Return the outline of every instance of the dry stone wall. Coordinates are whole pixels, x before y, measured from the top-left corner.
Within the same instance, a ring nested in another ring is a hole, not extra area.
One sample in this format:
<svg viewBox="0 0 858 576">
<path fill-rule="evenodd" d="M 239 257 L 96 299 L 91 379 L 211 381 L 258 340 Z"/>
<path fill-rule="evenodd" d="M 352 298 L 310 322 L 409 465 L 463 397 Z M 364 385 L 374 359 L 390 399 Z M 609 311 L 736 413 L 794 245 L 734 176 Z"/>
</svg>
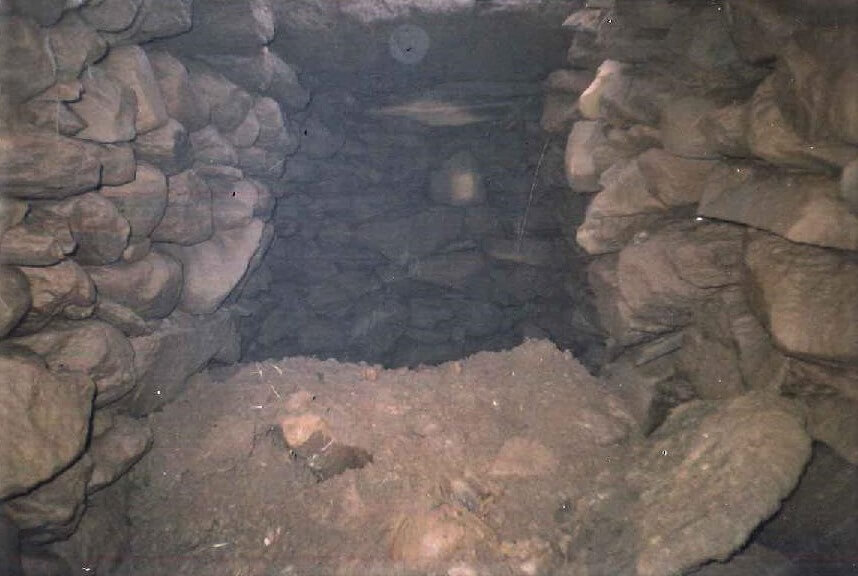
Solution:
<svg viewBox="0 0 858 576">
<path fill-rule="evenodd" d="M 577 230 L 577 243 L 593 256 L 588 279 L 596 294 L 601 322 L 611 340 L 603 375 L 636 406 L 641 427 L 650 431 L 662 420 L 667 409 L 690 398 L 728 398 L 756 389 L 770 389 L 800 400 L 807 413 L 810 433 L 853 463 L 858 462 L 858 278 L 856 184 L 858 110 L 855 89 L 858 76 L 858 11 L 849 3 L 718 2 L 596 1 L 570 15 L 564 25 L 573 32 L 567 68 L 553 73 L 545 120 L 568 131 L 565 165 L 571 195 L 589 198 L 586 219 Z"/>
<path fill-rule="evenodd" d="M 297 149 L 299 129 L 289 115 L 310 100 L 293 69 L 265 47 L 275 34 L 268 1 L 194 3 L 189 0 L 16 1 L 0 5 L 0 110 L 0 439 L 0 496 L 4 521 L 16 525 L 26 549 L 25 566 L 51 566 L 65 574 L 84 566 L 92 547 L 91 535 L 75 537 L 57 547 L 61 555 L 33 547 L 70 537 L 89 507 L 121 521 L 124 497 L 104 488 L 114 483 L 149 447 L 153 437 L 144 416 L 178 395 L 187 379 L 211 362 L 239 359 L 238 321 L 230 306 L 273 239 L 272 214 L 286 157 Z M 166 41 L 193 28 L 187 39 Z M 99 519 L 85 523 L 98 529 Z"/>
</svg>

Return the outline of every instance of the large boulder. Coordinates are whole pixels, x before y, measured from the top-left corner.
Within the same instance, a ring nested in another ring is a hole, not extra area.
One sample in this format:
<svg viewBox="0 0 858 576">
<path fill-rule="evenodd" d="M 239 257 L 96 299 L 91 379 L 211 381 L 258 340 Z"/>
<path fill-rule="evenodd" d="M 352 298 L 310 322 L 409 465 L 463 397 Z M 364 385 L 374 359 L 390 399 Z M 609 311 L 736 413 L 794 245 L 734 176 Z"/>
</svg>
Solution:
<svg viewBox="0 0 858 576">
<path fill-rule="evenodd" d="M 57 372 L 70 371 L 83 373 L 93 380 L 96 387 L 95 406 L 100 407 L 106 405 L 120 398 L 132 389 L 135 383 L 133 367 L 133 351 L 129 341 L 120 331 L 109 324 L 95 320 L 88 320 L 80 322 L 56 322 L 45 329 L 33 335 L 12 340 L 16 344 L 24 346 L 45 359 L 49 368 Z"/>
<path fill-rule="evenodd" d="M 9 132 L 0 133 L 0 182 L 5 194 L 14 197 L 40 199 L 58 199 L 96 188 L 100 181 L 102 165 L 96 147 L 81 141 L 45 131 Z"/>
<path fill-rule="evenodd" d="M 107 144 L 97 147 L 98 155 L 103 166 L 101 186 L 116 186 L 128 183 L 134 180 L 136 172 L 136 162 L 134 150 L 130 144 Z"/>
<path fill-rule="evenodd" d="M 711 179 L 707 184 L 698 212 L 701 216 L 740 223 L 756 228 L 767 230 L 794 242 L 803 243 L 846 250 L 858 250 L 858 216 L 851 212 L 847 204 L 838 199 L 838 181 L 832 178 L 820 175 L 799 175 L 747 168 L 714 171 Z"/>
<path fill-rule="evenodd" d="M 704 188 L 703 184 L 715 165 L 712 161 L 684 158 L 661 149 L 654 148 L 649 150 L 637 158 L 638 166 L 649 186 L 650 191 L 667 206 L 681 206 L 697 204 L 702 196 Z"/>
<path fill-rule="evenodd" d="M 15 268 L 6 266 L 0 266 L 0 293 L 2 297 L 0 301 L 0 338 L 6 336 L 18 323 L 29 310 L 31 303 L 31 298 L 29 286 L 26 276 Z"/>
<path fill-rule="evenodd" d="M 161 247 L 182 262 L 184 271 L 184 284 L 180 305 L 181 310 L 194 314 L 210 314 L 214 312 L 238 284 L 247 270 L 251 259 L 259 247 L 265 225 L 262 221 L 255 219 L 244 227 L 218 231 L 207 241 L 191 246 L 165 244 Z"/>
<path fill-rule="evenodd" d="M 5 264 L 31 266 L 48 266 L 56 264 L 62 260 L 66 254 L 54 235 L 48 230 L 43 230 L 36 226 L 25 223 L 14 227 L 4 232 L 0 232 L 0 264 Z"/>
<path fill-rule="evenodd" d="M 133 90 L 116 81 L 101 68 L 96 66 L 90 67 L 87 74 L 83 76 L 84 93 L 80 101 L 71 103 L 70 107 L 86 124 L 86 128 L 76 134 L 78 138 L 105 143 L 132 141 L 136 135 L 137 98 Z"/>
<path fill-rule="evenodd" d="M 773 515 L 797 484 L 811 453 L 811 444 L 800 409 L 789 400 L 767 393 L 756 392 L 725 401 L 695 401 L 681 405 L 638 449 L 619 479 L 607 474 L 597 499 L 584 495 L 574 505 L 574 526 L 588 526 L 588 530 L 575 530 L 570 549 L 575 551 L 569 562 L 574 573 L 599 574 L 635 574 L 641 576 L 663 576 L 686 573 L 713 560 L 725 561 L 744 546 L 758 525 Z"/>
<path fill-rule="evenodd" d="M 200 370 L 214 357 L 228 362 L 236 360 L 234 353 L 238 346 L 238 338 L 235 323 L 229 312 L 221 310 L 211 315 L 193 316 L 178 312 L 163 320 L 151 334 L 131 339 L 135 355 L 135 370 L 139 385 L 125 401 L 125 406 L 133 415 L 145 415 L 176 398 L 181 392 L 188 378 Z"/>
<path fill-rule="evenodd" d="M 54 374 L 37 355 L 23 349 L 5 345 L 0 352 L 0 389 L 2 393 L 0 404 L 0 431 L 4 440 L 0 445 L 0 498 L 4 499 L 24 492 L 54 476 L 76 459 L 84 449 L 88 436 L 92 401 L 95 390 L 93 383 L 85 375 L 69 373 Z"/>
<path fill-rule="evenodd" d="M 757 234 L 746 248 L 745 263 L 748 269 L 749 294 L 755 311 L 769 331 L 776 345 L 790 355 L 852 363 L 858 362 L 858 262 L 844 253 L 810 246 L 795 244 L 767 234 Z"/>
<path fill-rule="evenodd" d="M 113 47 L 108 55 L 100 65 L 108 76 L 133 91 L 136 97 L 136 115 L 135 126 L 137 134 L 142 134 L 163 126 L 168 120 L 167 110 L 153 71 L 146 53 L 138 46 Z"/>
<path fill-rule="evenodd" d="M 30 288 L 32 306 L 14 330 L 14 335 L 25 335 L 34 333 L 42 329 L 56 316 L 61 315 L 68 319 L 77 320 L 89 317 L 92 313 L 96 299 L 96 289 L 87 273 L 74 261 L 66 260 L 56 265 L 47 267 L 20 267 L 19 269 L 27 278 Z"/>
<path fill-rule="evenodd" d="M 127 307 L 144 319 L 158 319 L 168 316 L 175 308 L 182 292 L 183 273 L 181 264 L 167 254 L 152 251 L 143 259 L 132 263 L 122 262 L 108 266 L 87 268 L 87 271 L 98 290 L 100 296 Z"/>
<path fill-rule="evenodd" d="M 142 162 L 137 164 L 135 180 L 122 186 L 105 186 L 100 189 L 101 194 L 114 203 L 121 214 L 130 223 L 130 238 L 135 239 L 141 239 L 149 236 L 161 220 L 166 209 L 167 203 L 167 180 L 163 173 L 153 166 Z"/>
<path fill-rule="evenodd" d="M 3 87 L 3 100 L 19 103 L 43 91 L 52 85 L 55 79 L 54 63 L 45 32 L 28 19 L 15 16 L 0 16 L 0 38 L 4 38 L 0 46 L 0 62 L 5 63 L 0 72 L 0 83 Z"/>
<path fill-rule="evenodd" d="M 210 109 L 207 103 L 193 89 L 187 69 L 182 62 L 166 51 L 149 52 L 149 60 L 163 96 L 168 114 L 192 132 L 201 129 L 210 121 Z"/>
<path fill-rule="evenodd" d="M 213 231 L 212 200 L 211 190 L 207 183 L 192 170 L 189 170 L 168 178 L 168 203 L 163 216 L 151 235 L 152 241 L 188 245 L 200 243 L 210 238 Z"/>
</svg>

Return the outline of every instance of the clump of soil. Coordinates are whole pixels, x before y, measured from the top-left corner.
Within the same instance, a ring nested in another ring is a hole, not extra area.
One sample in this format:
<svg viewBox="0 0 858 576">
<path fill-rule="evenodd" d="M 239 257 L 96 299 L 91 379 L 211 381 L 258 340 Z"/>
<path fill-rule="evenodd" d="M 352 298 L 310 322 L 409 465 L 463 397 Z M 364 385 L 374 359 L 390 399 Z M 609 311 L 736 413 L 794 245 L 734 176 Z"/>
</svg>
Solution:
<svg viewBox="0 0 858 576">
<path fill-rule="evenodd" d="M 625 409 L 575 359 L 546 342 L 531 341 L 510 352 L 478 354 L 468 360 L 415 370 L 385 370 L 372 366 L 299 358 L 212 370 L 195 378 L 184 396 L 151 417 L 156 436 L 155 447 L 132 473 L 133 492 L 131 516 L 134 534 L 126 574 L 219 575 L 355 574 L 545 574 L 565 561 L 563 524 L 571 503 L 588 495 L 598 474 L 610 474 L 635 428 Z"/>
</svg>

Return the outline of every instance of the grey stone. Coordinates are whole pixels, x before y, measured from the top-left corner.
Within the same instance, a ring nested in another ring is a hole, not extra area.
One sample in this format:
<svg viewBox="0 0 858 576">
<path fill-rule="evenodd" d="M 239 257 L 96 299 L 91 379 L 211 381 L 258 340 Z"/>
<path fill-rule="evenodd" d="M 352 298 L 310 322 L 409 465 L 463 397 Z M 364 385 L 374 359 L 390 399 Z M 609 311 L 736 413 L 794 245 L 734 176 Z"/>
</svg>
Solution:
<svg viewBox="0 0 858 576">
<path fill-rule="evenodd" d="M 121 186 L 103 186 L 100 190 L 101 194 L 115 204 L 119 212 L 130 224 L 130 239 L 141 239 L 149 236 L 161 220 L 167 207 L 167 180 L 163 173 L 152 165 L 140 162 L 137 166 L 135 180 Z"/>
<path fill-rule="evenodd" d="M 28 19 L 15 16 L 0 16 L 0 35 L 3 39 L 0 49 L 0 62 L 15 64 L 13 65 L 4 65 L 0 71 L 0 83 L 3 87 L 4 100 L 19 103 L 47 89 L 54 83 L 55 77 L 54 63 L 49 48 L 45 32 Z"/>
<path fill-rule="evenodd" d="M 200 243 L 211 237 L 213 229 L 211 191 L 207 183 L 191 169 L 169 178 L 168 183 L 168 204 L 162 219 L 150 236 L 153 241 L 188 245 Z"/>
<path fill-rule="evenodd" d="M 68 11 L 63 16 L 59 23 L 48 30 L 49 41 L 55 60 L 58 79 L 63 80 L 77 79 L 86 67 L 98 62 L 107 52 L 107 43 L 98 33 L 81 18 L 77 11 Z"/>
<path fill-rule="evenodd" d="M 169 116 L 176 120 L 192 132 L 201 129 L 207 125 L 210 119 L 210 109 L 207 103 L 193 89 L 188 72 L 183 63 L 167 51 L 154 51 L 149 53 L 150 63 L 160 88 Z"/>
<path fill-rule="evenodd" d="M 167 123 L 162 127 L 138 136 L 133 143 L 135 153 L 139 159 L 155 165 L 166 174 L 171 176 L 189 168 L 192 162 L 191 145 L 188 134 L 184 126 L 173 119 L 169 119 Z"/>
<path fill-rule="evenodd" d="M 0 292 L 2 296 L 0 300 L 0 338 L 4 337 L 13 329 L 29 310 L 31 303 L 29 285 L 26 277 L 14 267 L 0 266 Z"/>
</svg>

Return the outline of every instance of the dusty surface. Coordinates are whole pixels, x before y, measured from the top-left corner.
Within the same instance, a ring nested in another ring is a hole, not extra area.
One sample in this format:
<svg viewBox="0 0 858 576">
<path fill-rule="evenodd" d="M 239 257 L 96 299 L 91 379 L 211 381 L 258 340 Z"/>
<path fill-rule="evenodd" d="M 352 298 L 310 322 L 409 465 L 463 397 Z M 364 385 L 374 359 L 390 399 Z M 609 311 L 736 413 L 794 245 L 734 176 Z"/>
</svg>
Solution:
<svg viewBox="0 0 858 576">
<path fill-rule="evenodd" d="M 688 402 L 677 408 L 649 438 L 642 438 L 632 417 L 609 385 L 592 378 L 574 358 L 546 341 L 529 341 L 510 351 L 482 354 L 431 368 L 383 370 L 374 366 L 297 358 L 211 370 L 194 378 L 185 394 L 149 418 L 156 435 L 153 451 L 130 473 L 132 546 L 123 573 L 130 575 L 411 575 L 484 576 L 564 574 L 662 576 L 685 573 L 710 561 L 727 561 L 794 488 L 811 453 L 801 410 L 792 401 L 761 391 L 726 400 Z"/>
<path fill-rule="evenodd" d="M 134 489 L 131 518 L 135 536 L 126 574 L 166 574 L 259 575 L 304 574 L 494 574 L 542 573 L 562 560 L 559 517 L 569 505 L 587 493 L 597 470 L 611 468 L 632 428 L 625 410 L 569 355 L 544 342 L 530 342 L 510 352 L 479 354 L 467 360 L 426 369 L 385 371 L 369 366 L 299 358 L 212 371 L 197 378 L 183 397 L 150 418 L 157 435 L 154 448 L 132 474 Z M 305 429 L 322 431 L 323 441 L 313 448 L 313 437 L 297 450 L 285 445 L 283 429 L 295 445 Z M 364 466 L 338 473 L 342 467 Z"/>
</svg>

